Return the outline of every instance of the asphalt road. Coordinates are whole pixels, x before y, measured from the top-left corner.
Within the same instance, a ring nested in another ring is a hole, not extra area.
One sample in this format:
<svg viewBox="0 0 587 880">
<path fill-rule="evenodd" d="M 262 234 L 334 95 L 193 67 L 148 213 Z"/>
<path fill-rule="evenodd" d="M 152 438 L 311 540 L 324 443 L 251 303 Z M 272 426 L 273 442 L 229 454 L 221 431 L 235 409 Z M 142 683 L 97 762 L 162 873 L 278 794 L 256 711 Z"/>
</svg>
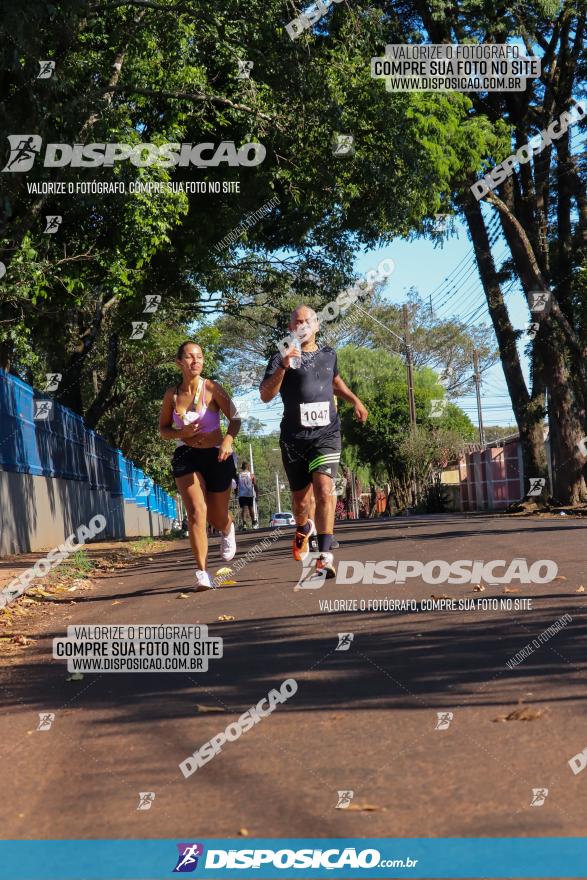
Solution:
<svg viewBox="0 0 587 880">
<path fill-rule="evenodd" d="M 290 557 L 289 538 L 281 538 L 237 574 L 238 585 L 204 593 L 188 593 L 193 565 L 186 541 L 179 540 L 167 551 L 97 578 L 92 588 L 71 604 L 47 604 L 34 611 L 23 627 L 36 641 L 11 657 L 1 670 L 2 838 L 165 838 L 256 837 L 583 836 L 587 772 L 573 774 L 567 761 L 587 747 L 586 686 L 587 522 L 578 518 L 516 518 L 448 516 L 341 525 L 339 560 L 553 559 L 563 578 L 544 585 L 511 586 L 520 591 L 505 595 L 503 585 L 476 592 L 471 585 L 338 585 L 329 580 L 320 590 L 293 592 L 301 566 Z M 81 681 L 68 681 L 65 664 L 51 658 L 51 640 L 71 624 L 201 623 L 224 640 L 224 656 L 203 673 L 150 673 L 86 675 Z M 177 764 L 289 677 L 298 682 L 298 692 L 186 780 Z M 433 595 L 472 599 L 531 599 L 531 609 L 455 611 L 327 611 L 324 601 L 399 598 L 429 599 Z M 573 620 L 512 670 L 505 663 L 566 612 Z M 239 554 L 251 549 L 264 534 L 259 532 L 239 536 Z M 38 731 L 38 712 L 56 713 L 50 730 Z M 138 811 L 139 792 L 155 792 L 151 809 Z M 349 650 L 336 651 L 340 631 L 355 634 Z M 336 809 L 340 790 L 355 792 L 348 809 Z M 522 707 L 534 720 L 497 720 Z M 439 712 L 454 713 L 447 729 L 436 730 Z M 549 789 L 543 805 L 530 806 L 536 788 Z"/>
</svg>

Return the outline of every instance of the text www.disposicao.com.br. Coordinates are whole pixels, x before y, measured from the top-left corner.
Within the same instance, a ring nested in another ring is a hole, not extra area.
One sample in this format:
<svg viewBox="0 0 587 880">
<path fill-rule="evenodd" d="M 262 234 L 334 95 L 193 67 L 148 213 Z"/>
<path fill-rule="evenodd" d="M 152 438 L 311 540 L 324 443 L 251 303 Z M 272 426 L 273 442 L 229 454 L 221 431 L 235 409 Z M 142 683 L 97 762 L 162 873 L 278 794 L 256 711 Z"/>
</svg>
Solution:
<svg viewBox="0 0 587 880">
<path fill-rule="evenodd" d="M 95 658 L 70 658 L 69 662 L 71 670 L 80 672 L 97 673 L 111 671 L 194 671 L 202 669 L 202 657 L 160 657 L 150 658 L 146 657 L 106 658 Z"/>
</svg>

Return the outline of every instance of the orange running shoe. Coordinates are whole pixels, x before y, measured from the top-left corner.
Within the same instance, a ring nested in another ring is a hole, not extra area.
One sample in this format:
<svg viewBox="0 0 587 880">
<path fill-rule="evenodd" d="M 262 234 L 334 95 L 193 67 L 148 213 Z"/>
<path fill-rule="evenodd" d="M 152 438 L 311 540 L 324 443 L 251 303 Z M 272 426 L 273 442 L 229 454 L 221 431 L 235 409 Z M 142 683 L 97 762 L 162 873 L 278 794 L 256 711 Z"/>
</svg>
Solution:
<svg viewBox="0 0 587 880">
<path fill-rule="evenodd" d="M 298 561 L 303 561 L 308 557 L 310 550 L 309 544 L 311 536 L 316 535 L 316 528 L 313 520 L 307 519 L 310 524 L 310 529 L 307 534 L 301 531 L 297 527 L 294 539 L 292 543 L 292 551 L 294 559 Z"/>
</svg>

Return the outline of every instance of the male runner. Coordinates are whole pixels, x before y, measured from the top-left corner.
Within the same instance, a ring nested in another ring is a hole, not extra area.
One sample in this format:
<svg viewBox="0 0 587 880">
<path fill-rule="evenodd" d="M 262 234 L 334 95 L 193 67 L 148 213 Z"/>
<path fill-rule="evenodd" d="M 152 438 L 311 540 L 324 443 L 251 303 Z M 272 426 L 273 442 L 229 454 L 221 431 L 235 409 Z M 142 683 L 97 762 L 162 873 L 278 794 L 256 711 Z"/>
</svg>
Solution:
<svg viewBox="0 0 587 880">
<path fill-rule="evenodd" d="M 241 511 L 242 525 L 244 530 L 246 526 L 245 510 L 248 510 L 250 520 L 253 528 L 257 527 L 257 521 L 254 515 L 254 496 L 257 491 L 255 478 L 248 468 L 247 462 L 243 462 L 241 468 L 241 472 L 238 476 L 238 498 Z"/>
<path fill-rule="evenodd" d="M 283 462 L 291 490 L 296 529 L 293 545 L 293 557 L 301 562 L 308 557 L 310 537 L 317 532 L 319 557 L 316 562 L 316 574 L 328 578 L 335 577 L 332 548 L 335 506 L 333 502 L 333 482 L 337 476 L 341 446 L 340 422 L 333 395 L 352 403 L 357 418 L 363 425 L 368 417 L 367 409 L 345 384 L 338 373 L 336 352 L 329 345 L 319 349 L 315 339 L 319 328 L 316 314 L 312 308 L 302 304 L 291 313 L 289 329 L 301 342 L 301 351 L 292 345 L 282 355 L 277 353 L 271 357 L 260 387 L 261 400 L 268 403 L 280 392 L 284 407 L 280 439 Z M 316 503 L 315 523 L 311 517 L 312 492 Z M 298 367 L 292 360 L 297 357 L 301 362 Z"/>
</svg>

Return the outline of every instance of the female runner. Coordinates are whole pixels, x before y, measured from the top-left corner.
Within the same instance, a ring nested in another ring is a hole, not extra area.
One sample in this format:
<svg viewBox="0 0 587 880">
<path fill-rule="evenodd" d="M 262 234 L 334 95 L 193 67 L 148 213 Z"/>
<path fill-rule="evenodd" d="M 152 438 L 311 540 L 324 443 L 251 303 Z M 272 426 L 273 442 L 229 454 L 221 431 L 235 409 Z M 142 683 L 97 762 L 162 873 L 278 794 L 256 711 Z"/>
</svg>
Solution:
<svg viewBox="0 0 587 880">
<path fill-rule="evenodd" d="M 236 552 L 235 528 L 229 509 L 232 481 L 236 474 L 233 453 L 233 439 L 241 428 L 241 420 L 234 417 L 237 408 L 219 383 L 202 377 L 204 359 L 201 346 L 188 340 L 180 345 L 175 360 L 182 372 L 182 379 L 177 386 L 166 389 L 160 415 L 160 434 L 163 439 L 176 439 L 176 448 L 172 461 L 172 471 L 186 510 L 191 547 L 196 561 L 196 592 L 212 588 L 207 567 L 208 543 L 206 529 L 206 521 L 221 532 L 220 555 L 225 562 L 231 561 Z M 220 411 L 229 419 L 227 432 L 223 439 L 220 425 Z"/>
</svg>

